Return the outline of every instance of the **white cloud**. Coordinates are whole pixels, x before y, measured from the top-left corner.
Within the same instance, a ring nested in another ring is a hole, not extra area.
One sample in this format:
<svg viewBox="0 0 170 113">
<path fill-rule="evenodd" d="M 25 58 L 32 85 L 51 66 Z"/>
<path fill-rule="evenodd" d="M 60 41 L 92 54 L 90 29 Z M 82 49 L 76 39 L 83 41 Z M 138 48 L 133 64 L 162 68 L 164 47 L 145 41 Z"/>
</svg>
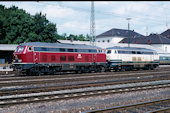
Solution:
<svg viewBox="0 0 170 113">
<path fill-rule="evenodd" d="M 59 28 L 59 33 L 62 34 L 61 32 L 68 31 L 67 33 L 74 34 L 74 33 L 77 34 L 85 34 L 89 33 L 90 29 L 89 30 L 90 23 L 86 22 L 73 21 L 69 21 L 67 22 L 63 23 L 65 24 L 60 24 L 58 28 Z"/>
<path fill-rule="evenodd" d="M 139 2 L 134 2 L 136 3 L 132 2 L 128 2 L 127 4 L 122 3 L 121 6 L 120 4 L 118 8 L 118 6 L 114 9 L 111 10 L 111 12 L 122 15 L 132 13 L 142 13 L 148 10 L 149 6 L 146 4 L 142 4 Z"/>
<path fill-rule="evenodd" d="M 71 15 L 74 15 L 76 12 L 70 8 L 60 7 L 62 6 L 57 5 L 55 6 L 51 5 L 47 5 L 46 8 L 43 9 L 43 12 L 47 14 L 48 17 L 63 18 L 67 18 L 65 17 L 69 18 L 73 16 Z"/>
<path fill-rule="evenodd" d="M 79 11 L 80 10 L 76 10 L 68 7 L 56 5 L 48 5 L 42 10 L 44 11 L 42 12 L 47 14 L 47 18 L 52 18 L 57 20 L 62 19 L 64 19 L 66 23 L 68 21 L 76 20 L 80 21 L 81 20 L 85 20 L 86 18 L 90 18 L 89 17 L 88 13 Z"/>
<path fill-rule="evenodd" d="M 13 5 L 17 6 L 19 9 L 23 9 L 27 11 L 26 12 L 31 14 L 32 15 L 33 15 L 38 12 L 40 12 L 42 8 L 42 5 L 38 5 L 37 2 L 0 2 L 0 4 L 4 5 L 8 8 L 12 6 Z"/>
</svg>

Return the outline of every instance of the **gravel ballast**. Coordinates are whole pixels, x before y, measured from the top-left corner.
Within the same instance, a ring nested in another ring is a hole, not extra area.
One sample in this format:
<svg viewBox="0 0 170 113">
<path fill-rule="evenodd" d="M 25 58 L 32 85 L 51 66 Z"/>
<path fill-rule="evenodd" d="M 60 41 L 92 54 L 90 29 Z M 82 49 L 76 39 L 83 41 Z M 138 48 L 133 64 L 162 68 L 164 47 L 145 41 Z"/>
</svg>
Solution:
<svg viewBox="0 0 170 113">
<path fill-rule="evenodd" d="M 110 94 L 106 95 L 89 97 L 83 98 L 72 99 L 66 100 L 52 101 L 48 102 L 34 103 L 27 104 L 17 105 L 1 108 L 0 109 L 0 113 L 78 113 L 89 110 L 102 108 L 107 107 L 119 106 L 121 105 L 132 104 L 142 102 L 155 100 L 159 99 L 170 98 L 170 88 L 158 88 L 160 89 L 155 89 L 142 91 L 138 91 L 122 93 Z"/>
</svg>

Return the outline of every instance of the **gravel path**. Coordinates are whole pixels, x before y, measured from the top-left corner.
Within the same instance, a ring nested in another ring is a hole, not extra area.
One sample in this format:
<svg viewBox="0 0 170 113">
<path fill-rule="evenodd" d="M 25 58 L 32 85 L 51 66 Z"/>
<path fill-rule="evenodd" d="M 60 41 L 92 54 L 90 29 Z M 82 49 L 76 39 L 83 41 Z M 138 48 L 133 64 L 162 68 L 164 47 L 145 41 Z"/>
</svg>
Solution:
<svg viewBox="0 0 170 113">
<path fill-rule="evenodd" d="M 161 89 L 157 89 L 137 92 L 129 92 L 116 94 L 91 97 L 90 97 L 75 99 L 64 100 L 47 102 L 41 103 L 36 103 L 19 105 L 11 106 L 10 107 L 0 108 L 0 113 L 79 113 L 82 111 L 84 111 L 106 107 L 116 106 L 128 104 L 132 104 L 140 102 L 149 101 L 156 99 L 170 98 L 170 88 L 159 88 Z"/>
</svg>

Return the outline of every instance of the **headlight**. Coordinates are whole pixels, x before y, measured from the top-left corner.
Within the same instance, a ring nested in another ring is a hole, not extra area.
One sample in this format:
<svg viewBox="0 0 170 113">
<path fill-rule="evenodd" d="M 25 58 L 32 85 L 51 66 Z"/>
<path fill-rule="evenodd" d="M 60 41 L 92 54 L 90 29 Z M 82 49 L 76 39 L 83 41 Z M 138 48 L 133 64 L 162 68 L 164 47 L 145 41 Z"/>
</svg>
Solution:
<svg viewBox="0 0 170 113">
<path fill-rule="evenodd" d="M 23 60 L 18 60 L 19 63 L 23 62 L 21 61 Z"/>
<path fill-rule="evenodd" d="M 13 63 L 21 63 L 23 61 L 20 59 L 16 59 L 18 60 L 13 60 Z"/>
</svg>

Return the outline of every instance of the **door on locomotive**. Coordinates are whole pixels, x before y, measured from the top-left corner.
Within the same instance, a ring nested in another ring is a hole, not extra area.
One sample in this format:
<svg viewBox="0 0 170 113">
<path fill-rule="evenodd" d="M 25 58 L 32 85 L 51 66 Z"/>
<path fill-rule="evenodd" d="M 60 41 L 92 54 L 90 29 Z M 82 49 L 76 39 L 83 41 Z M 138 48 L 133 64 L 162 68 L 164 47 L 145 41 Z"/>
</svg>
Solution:
<svg viewBox="0 0 170 113">
<path fill-rule="evenodd" d="M 35 52 L 34 50 L 33 55 L 34 63 L 39 63 L 40 59 L 40 52 Z"/>
<path fill-rule="evenodd" d="M 95 63 L 96 63 L 97 57 L 96 53 L 95 53 L 93 54 L 92 55 L 92 62 Z"/>
</svg>

